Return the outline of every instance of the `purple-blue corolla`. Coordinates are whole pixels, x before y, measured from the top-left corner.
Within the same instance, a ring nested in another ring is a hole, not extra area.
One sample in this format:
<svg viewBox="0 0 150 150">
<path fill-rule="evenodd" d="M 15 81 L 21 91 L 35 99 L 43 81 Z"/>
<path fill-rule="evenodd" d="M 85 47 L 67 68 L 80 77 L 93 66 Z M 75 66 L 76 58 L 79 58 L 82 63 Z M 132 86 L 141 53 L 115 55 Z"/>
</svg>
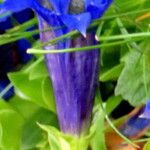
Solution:
<svg viewBox="0 0 150 150">
<path fill-rule="evenodd" d="M 150 121 L 150 99 L 148 99 L 146 104 L 144 108 L 144 110 L 140 117 L 142 118 L 149 119 Z"/>
<path fill-rule="evenodd" d="M 129 138 L 136 138 L 144 134 L 145 132 L 143 131 L 147 131 L 150 127 L 150 119 L 147 115 L 149 111 L 149 109 L 147 113 L 146 110 L 147 112 L 147 107 L 150 107 L 148 106 L 143 106 L 145 107 L 141 106 L 143 107 L 139 108 L 131 114 L 130 118 L 127 120 L 126 121 L 120 128 L 121 129 L 119 129 L 122 134 Z"/>
<path fill-rule="evenodd" d="M 99 65 L 99 50 L 91 50 L 93 51 L 79 52 L 68 53 L 58 54 L 49 54 L 45 55 L 46 64 L 51 78 L 55 95 L 58 118 L 61 130 L 66 133 L 72 134 L 78 136 L 85 133 L 90 125 L 93 103 L 94 102 L 95 90 L 97 83 L 98 79 Z M 17 12 L 23 9 L 32 8 L 36 13 L 38 17 L 40 30 L 46 29 L 48 27 L 62 27 L 55 30 L 40 33 L 41 42 L 45 42 L 59 36 L 69 32 L 74 29 L 78 30 L 82 35 L 75 39 L 71 39 L 61 42 L 60 42 L 53 46 L 49 45 L 43 48 L 46 49 L 62 49 L 72 47 L 79 47 L 91 45 L 96 44 L 94 32 L 86 34 L 86 30 L 92 20 L 96 19 L 102 16 L 113 0 L 20 0 L 6 0 L 1 6 L 0 14 L 7 14 L 0 20 L 3 21 L 9 15 L 13 12 Z"/>
</svg>

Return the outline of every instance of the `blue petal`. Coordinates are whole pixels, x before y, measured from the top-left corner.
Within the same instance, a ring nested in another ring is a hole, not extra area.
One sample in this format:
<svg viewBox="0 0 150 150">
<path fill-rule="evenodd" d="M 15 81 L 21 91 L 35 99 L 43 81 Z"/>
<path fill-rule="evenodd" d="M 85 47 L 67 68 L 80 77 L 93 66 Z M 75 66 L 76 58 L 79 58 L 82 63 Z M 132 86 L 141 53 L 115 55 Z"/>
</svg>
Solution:
<svg viewBox="0 0 150 150">
<path fill-rule="evenodd" d="M 49 0 L 54 9 L 56 13 L 60 14 L 60 0 Z"/>
<path fill-rule="evenodd" d="M 85 7 L 86 5 L 86 10 L 91 13 L 92 19 L 96 19 L 102 16 L 104 13 L 108 8 L 112 2 L 112 0 L 86 0 Z"/>
<path fill-rule="evenodd" d="M 53 7 L 55 11 L 58 15 L 62 14 L 66 14 L 68 11 L 70 0 L 49 0 Z"/>
<path fill-rule="evenodd" d="M 85 0 L 85 6 L 86 8 L 91 5 L 94 6 L 98 7 L 103 4 L 111 4 L 112 2 L 112 0 Z"/>
<path fill-rule="evenodd" d="M 8 14 L 4 17 L 0 18 L 0 21 L 2 21 L 6 20 L 7 17 L 11 15 L 11 13 L 16 12 L 18 12 L 25 9 L 29 7 L 31 7 L 31 5 L 34 0 L 5 0 L 4 3 L 3 2 L 0 6 L 0 15 L 3 15 Z"/>
<path fill-rule="evenodd" d="M 150 98 L 147 102 L 145 107 L 144 110 L 143 114 L 139 117 L 143 118 L 150 119 Z"/>
<path fill-rule="evenodd" d="M 53 11 L 51 11 L 46 8 L 45 8 L 41 5 L 40 4 L 38 1 L 34 0 L 21 0 L 23 1 L 17 0 L 6 0 L 5 2 L 0 5 L 0 15 L 5 15 L 6 13 L 8 14 L 4 17 L 0 18 L 0 21 L 5 21 L 7 17 L 8 17 L 12 14 L 10 13 L 17 12 L 18 12 L 27 8 L 31 8 L 35 10 L 42 18 L 48 22 L 49 18 L 50 16 L 51 18 L 52 12 Z"/>
<path fill-rule="evenodd" d="M 63 23 L 68 27 L 72 29 L 75 29 L 78 30 L 84 37 L 86 33 L 86 30 L 91 21 L 91 17 L 89 13 L 81 13 L 83 14 L 75 15 L 62 15 L 61 18 Z"/>
<path fill-rule="evenodd" d="M 139 117 L 143 112 L 143 108 L 140 108 L 137 112 L 132 115 L 120 128 L 120 132 L 124 135 L 129 138 L 137 137 L 137 135 L 139 135 L 143 131 L 148 128 L 150 127 L 150 119 L 146 118 L 143 118 Z"/>
<path fill-rule="evenodd" d="M 70 0 L 60 0 L 60 5 L 61 11 L 64 15 L 65 14 L 67 13 L 69 8 Z"/>
<path fill-rule="evenodd" d="M 37 14 L 41 16 L 45 21 L 49 22 L 50 19 L 53 18 L 54 14 L 53 12 L 46 8 L 41 5 L 40 6 L 40 2 L 39 4 L 38 2 L 34 0 L 31 6 Z"/>
</svg>

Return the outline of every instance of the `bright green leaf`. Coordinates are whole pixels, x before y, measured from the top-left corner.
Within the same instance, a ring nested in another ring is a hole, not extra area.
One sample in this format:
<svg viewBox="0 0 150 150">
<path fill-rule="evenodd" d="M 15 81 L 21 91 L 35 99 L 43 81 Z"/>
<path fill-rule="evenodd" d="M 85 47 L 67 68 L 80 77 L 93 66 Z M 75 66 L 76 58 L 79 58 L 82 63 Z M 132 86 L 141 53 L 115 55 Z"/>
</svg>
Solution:
<svg viewBox="0 0 150 150">
<path fill-rule="evenodd" d="M 19 91 L 19 93 L 22 93 L 18 95 L 20 96 L 23 95 L 22 99 L 23 97 L 24 99 L 24 97 L 33 102 L 45 108 L 49 108 L 48 107 L 43 100 L 42 93 L 42 84 L 43 80 L 40 78 L 32 80 L 29 80 L 28 74 L 24 73 L 10 73 L 9 76 L 9 78 L 16 89 L 17 89 L 16 92 Z"/>
<path fill-rule="evenodd" d="M 9 102 L 9 106 L 10 104 L 16 112 L 17 111 L 20 115 L 22 115 L 24 119 L 28 119 L 30 117 L 40 108 L 39 105 L 34 104 L 36 103 L 29 102 L 31 101 L 21 99 L 20 97 L 14 96 L 14 98 L 13 96 Z"/>
<path fill-rule="evenodd" d="M 54 112 L 56 112 L 55 107 L 55 98 L 54 97 L 52 85 L 50 80 L 49 77 L 47 77 L 43 80 L 42 85 L 42 89 L 43 99 L 45 103 L 49 109 L 50 110 Z"/>
<path fill-rule="evenodd" d="M 39 108 L 41 109 L 38 110 L 27 119 L 26 120 L 26 121 L 23 127 L 22 137 L 21 150 L 26 150 L 31 149 L 37 147 L 37 146 L 41 140 L 42 142 L 44 139 L 46 143 L 47 142 L 43 135 L 42 131 L 37 124 L 38 122 L 42 124 L 48 124 L 53 126 L 58 127 L 57 120 L 56 116 L 54 116 L 56 115 L 47 110 Z"/>
<path fill-rule="evenodd" d="M 40 128 L 44 130 L 48 135 L 48 139 L 50 147 L 51 150 L 79 150 L 87 150 L 88 144 L 89 146 L 89 141 L 91 136 L 79 137 L 68 135 L 63 133 L 57 129 L 51 126 L 43 125 L 39 124 Z"/>
<path fill-rule="evenodd" d="M 94 117 L 92 125 L 90 129 L 90 131 L 92 135 L 90 143 L 92 150 L 106 150 L 105 140 L 104 131 L 104 122 L 105 118 L 104 114 L 100 108 L 100 106 L 99 105 L 95 106 L 99 108 L 98 109 L 94 115 Z"/>
<path fill-rule="evenodd" d="M 1 133 L 0 142 L 0 149 L 5 150 L 20 150 L 21 134 L 22 129 L 24 121 L 23 118 L 6 103 L 2 100 L 0 102 L 0 125 L 1 125 L 0 129 Z"/>
<path fill-rule="evenodd" d="M 45 65 L 44 61 L 40 61 L 42 62 L 38 63 L 38 65 L 35 65 L 30 72 L 29 79 L 32 80 L 39 78 L 45 77 L 48 76 L 48 75 Z"/>
<path fill-rule="evenodd" d="M 122 97 L 118 96 L 112 96 L 110 97 L 109 97 L 106 103 L 106 111 L 108 115 L 121 103 L 122 99 Z"/>
<path fill-rule="evenodd" d="M 100 79 L 100 81 L 104 82 L 112 80 L 116 80 L 120 74 L 122 70 L 123 66 L 123 64 L 120 64 L 116 66 L 111 69 L 108 70 L 101 74 Z"/>
<path fill-rule="evenodd" d="M 150 141 L 148 141 L 145 145 L 143 149 L 144 150 L 150 150 Z"/>
</svg>

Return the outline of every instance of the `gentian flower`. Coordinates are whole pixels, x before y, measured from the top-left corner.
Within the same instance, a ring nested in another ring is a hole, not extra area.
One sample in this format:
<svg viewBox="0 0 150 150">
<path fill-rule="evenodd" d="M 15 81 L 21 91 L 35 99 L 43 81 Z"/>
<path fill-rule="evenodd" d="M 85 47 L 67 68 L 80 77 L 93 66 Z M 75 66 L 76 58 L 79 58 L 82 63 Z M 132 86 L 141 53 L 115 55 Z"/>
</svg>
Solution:
<svg viewBox="0 0 150 150">
<path fill-rule="evenodd" d="M 140 116 L 141 118 L 145 118 L 150 119 L 150 99 L 149 99 L 146 104 L 144 108 L 144 110 L 142 114 Z"/>
<path fill-rule="evenodd" d="M 95 89 L 97 84 L 98 79 L 99 65 L 99 50 L 91 50 L 93 51 L 79 52 L 68 53 L 58 54 L 46 54 L 45 57 L 46 64 L 52 81 L 56 102 L 57 113 L 60 127 L 63 132 L 79 136 L 87 132 L 89 125 L 90 127 L 91 116 L 95 93 Z M 91 45 L 96 44 L 94 32 L 86 34 L 86 30 L 92 20 L 96 19 L 102 16 L 109 6 L 113 0 L 21 0 L 5 0 L 5 2 L 0 6 L 1 8 L 0 14 L 5 14 L 10 15 L 11 13 L 20 11 L 24 9 L 29 8 L 33 9 L 36 13 L 38 17 L 40 30 L 46 29 L 48 27 L 58 27 L 62 26 L 62 28 L 50 31 L 40 33 L 41 42 L 45 42 L 53 38 L 57 37 L 66 33 L 74 29 L 78 30 L 83 36 L 81 36 L 75 39 L 71 39 L 61 42 L 60 42 L 53 46 L 49 45 L 43 48 L 46 49 L 62 49 L 70 47 L 79 47 Z M 0 19 L 2 21 L 8 17 L 6 16 Z"/>
<path fill-rule="evenodd" d="M 145 113 L 145 107 L 143 107 L 139 108 L 136 112 L 135 110 L 130 117 L 120 128 L 121 129 L 119 129 L 122 134 L 129 138 L 130 138 L 134 139 L 139 137 L 143 135 L 145 132 L 143 131 L 148 131 L 146 130 L 150 128 L 150 118 L 144 117 L 146 115 L 142 115 Z"/>
</svg>

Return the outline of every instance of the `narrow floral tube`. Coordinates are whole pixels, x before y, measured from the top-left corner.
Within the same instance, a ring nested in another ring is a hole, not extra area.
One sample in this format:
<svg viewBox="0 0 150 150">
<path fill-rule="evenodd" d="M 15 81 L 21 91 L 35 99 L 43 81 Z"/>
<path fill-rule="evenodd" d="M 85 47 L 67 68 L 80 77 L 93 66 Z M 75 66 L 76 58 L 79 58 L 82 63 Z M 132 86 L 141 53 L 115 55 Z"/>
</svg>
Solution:
<svg viewBox="0 0 150 150">
<path fill-rule="evenodd" d="M 52 55 L 47 54 L 45 57 L 48 70 L 49 71 L 53 86 L 55 95 L 56 101 L 57 112 L 61 129 L 62 131 L 66 133 L 79 134 L 88 128 L 91 116 L 92 109 L 95 92 L 95 89 L 98 77 L 99 52 L 98 50 L 93 50 L 95 51 L 83 52 L 77 52 L 60 54 Z M 85 39 L 81 37 L 75 40 L 71 40 L 72 47 L 89 45 L 93 40 L 89 34 L 88 37 Z"/>
<path fill-rule="evenodd" d="M 65 133 L 76 135 L 85 134 L 87 131 L 90 125 L 92 110 L 94 100 L 95 92 L 96 85 L 98 80 L 99 64 L 99 58 L 100 54 L 99 50 L 90 50 L 92 51 L 78 52 L 67 53 L 59 54 L 46 54 L 45 57 L 46 64 L 51 78 L 55 95 L 56 102 L 56 106 L 58 118 L 61 130 Z M 61 45 L 67 45 L 67 47 L 80 47 L 84 46 L 93 45 L 97 42 L 95 40 L 95 36 L 93 33 L 89 33 L 86 38 L 80 35 L 77 39 L 72 39 L 63 43 L 61 43 L 53 47 L 49 46 L 45 47 L 45 49 L 48 49 L 57 48 L 55 49 L 66 48 Z M 56 36 L 57 36 L 57 32 L 49 32 L 41 33 L 41 40 L 45 42 Z M 40 29 L 44 29 L 44 25 L 43 20 L 40 24 Z"/>
<path fill-rule="evenodd" d="M 53 88 L 55 96 L 57 112 L 59 122 L 61 130 L 66 133 L 79 136 L 87 132 L 90 125 L 93 104 L 94 102 L 95 90 L 98 79 L 99 65 L 99 50 L 90 50 L 92 51 L 78 52 L 67 53 L 59 54 L 45 54 L 45 60 L 50 77 L 52 81 Z M 94 32 L 85 34 L 88 27 L 91 21 L 100 17 L 101 17 L 110 5 L 113 0 L 21 0 L 23 1 L 15 0 L 19 2 L 18 3 L 13 0 L 7 0 L 0 6 L 1 10 L 0 14 L 5 14 L 9 12 L 7 15 L 9 15 L 13 12 L 17 12 L 23 9 L 32 8 L 36 13 L 38 17 L 40 30 L 46 29 L 48 27 L 52 27 L 53 30 L 45 32 L 40 32 L 40 38 L 42 42 L 45 42 L 74 30 L 78 30 L 82 35 L 75 39 L 69 39 L 65 41 L 57 43 L 56 45 L 49 45 L 43 48 L 46 50 L 49 49 L 64 49 L 66 48 L 87 46 L 96 44 Z M 1 21 L 5 20 L 8 16 L 3 17 L 5 18 L 0 18 Z M 53 29 L 56 27 L 58 29 Z"/>
</svg>

